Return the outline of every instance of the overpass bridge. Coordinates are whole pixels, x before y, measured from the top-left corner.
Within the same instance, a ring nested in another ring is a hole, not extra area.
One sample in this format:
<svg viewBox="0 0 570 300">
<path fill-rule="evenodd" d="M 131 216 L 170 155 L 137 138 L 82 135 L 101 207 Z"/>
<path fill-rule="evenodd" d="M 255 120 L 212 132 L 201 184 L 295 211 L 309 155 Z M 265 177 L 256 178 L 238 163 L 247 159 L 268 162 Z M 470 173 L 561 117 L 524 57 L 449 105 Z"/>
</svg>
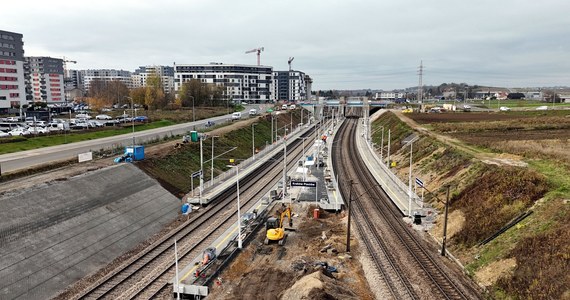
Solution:
<svg viewBox="0 0 570 300">
<path fill-rule="evenodd" d="M 386 108 L 391 102 L 387 101 L 353 100 L 343 101 L 334 99 L 332 100 L 325 100 L 300 103 L 296 104 L 318 116 L 333 114 L 340 114 L 346 117 L 366 117 L 370 115 L 370 110 Z"/>
</svg>

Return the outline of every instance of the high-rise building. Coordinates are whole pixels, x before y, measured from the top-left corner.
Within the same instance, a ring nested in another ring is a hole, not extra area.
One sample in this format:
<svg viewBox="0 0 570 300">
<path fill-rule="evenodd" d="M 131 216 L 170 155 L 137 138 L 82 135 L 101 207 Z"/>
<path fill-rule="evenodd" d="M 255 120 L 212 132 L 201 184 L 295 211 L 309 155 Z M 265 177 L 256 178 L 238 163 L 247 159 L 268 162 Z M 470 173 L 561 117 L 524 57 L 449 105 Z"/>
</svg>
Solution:
<svg viewBox="0 0 570 300">
<path fill-rule="evenodd" d="M 0 109 L 4 108 L 17 107 L 26 104 L 24 65 L 23 34 L 4 31 L 0 30 Z"/>
<path fill-rule="evenodd" d="M 273 72 L 273 85 L 274 89 L 273 92 L 276 100 L 289 101 L 303 101 L 307 100 L 307 95 L 306 76 L 304 72 L 292 70 L 290 71 L 277 71 Z"/>
<path fill-rule="evenodd" d="M 212 64 L 194 65 L 175 65 L 174 69 L 175 71 L 174 81 L 175 91 L 178 92 L 183 83 L 195 79 L 199 80 L 203 83 L 215 84 L 224 87 L 224 95 L 236 103 L 243 102 L 258 103 L 262 103 L 275 100 L 272 96 L 272 87 L 273 83 L 272 74 L 272 67 L 268 66 L 260 66 L 211 63 Z"/>
<path fill-rule="evenodd" d="M 132 86 L 134 88 L 138 88 L 147 86 L 147 77 L 154 75 L 159 76 L 162 84 L 163 89 L 165 93 L 172 93 L 174 90 L 174 68 L 169 66 L 141 66 L 131 76 L 133 81 Z"/>
<path fill-rule="evenodd" d="M 88 92 L 92 82 L 95 80 L 103 81 L 104 82 L 119 81 L 125 84 L 128 88 L 132 88 L 131 72 L 123 70 L 107 69 L 97 69 L 91 70 L 81 70 L 81 78 L 82 78 L 85 91 Z"/>
<path fill-rule="evenodd" d="M 61 59 L 48 57 L 25 57 L 24 69 L 26 82 L 26 97 L 29 102 L 63 103 L 65 101 L 64 78 L 63 60 Z"/>
</svg>

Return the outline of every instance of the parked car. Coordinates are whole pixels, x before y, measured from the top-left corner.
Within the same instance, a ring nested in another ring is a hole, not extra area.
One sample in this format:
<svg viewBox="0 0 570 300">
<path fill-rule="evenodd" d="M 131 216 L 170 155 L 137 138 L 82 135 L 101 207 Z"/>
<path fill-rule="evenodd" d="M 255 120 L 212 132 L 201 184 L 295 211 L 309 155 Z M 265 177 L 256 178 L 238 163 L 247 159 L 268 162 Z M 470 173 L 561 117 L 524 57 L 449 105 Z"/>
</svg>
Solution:
<svg viewBox="0 0 570 300">
<path fill-rule="evenodd" d="M 290 106 L 289 104 L 289 110 L 293 110 L 296 109 L 296 105 L 295 104 L 291 104 Z"/>
<path fill-rule="evenodd" d="M 149 120 L 147 116 L 138 116 L 134 118 L 133 121 L 136 122 L 149 122 Z"/>
<path fill-rule="evenodd" d="M 86 114 L 77 114 L 75 117 L 78 119 L 91 119 L 92 117 L 90 115 Z"/>
<path fill-rule="evenodd" d="M 89 128 L 89 124 L 86 122 L 76 121 L 72 126 L 71 124 L 71 128 L 74 129 L 82 130 L 87 129 Z"/>
<path fill-rule="evenodd" d="M 20 118 L 18 117 L 7 117 L 6 120 L 8 122 L 19 122 L 20 120 Z"/>
<path fill-rule="evenodd" d="M 53 122 L 53 121 L 47 125 L 48 130 L 51 132 L 53 132 L 66 131 L 70 129 L 70 127 L 69 123 L 63 122 Z"/>
<path fill-rule="evenodd" d="M 11 136 L 20 136 L 29 135 L 32 133 L 25 128 L 23 127 L 18 127 L 14 129 L 13 129 L 7 133 Z"/>
<path fill-rule="evenodd" d="M 33 134 L 44 134 L 49 132 L 49 131 L 46 127 L 40 126 L 32 126 L 27 128 L 28 131 Z"/>
<path fill-rule="evenodd" d="M 103 127 L 104 125 L 104 124 L 98 121 L 94 120 L 91 120 L 87 121 L 87 122 L 89 126 L 90 127 L 94 128 Z"/>
<path fill-rule="evenodd" d="M 537 109 L 535 110 L 548 110 L 548 107 L 546 106 L 540 106 L 535 108 Z"/>
<path fill-rule="evenodd" d="M 506 111 L 504 112 L 509 111 L 512 110 L 508 107 L 505 107 L 503 106 L 498 109 L 501 111 Z"/>
<path fill-rule="evenodd" d="M 0 131 L 0 138 L 4 137 L 8 137 L 11 135 L 3 131 Z"/>
<path fill-rule="evenodd" d="M 110 116 L 105 114 L 102 114 L 98 115 L 94 118 L 97 120 L 110 120 L 113 118 Z"/>
</svg>

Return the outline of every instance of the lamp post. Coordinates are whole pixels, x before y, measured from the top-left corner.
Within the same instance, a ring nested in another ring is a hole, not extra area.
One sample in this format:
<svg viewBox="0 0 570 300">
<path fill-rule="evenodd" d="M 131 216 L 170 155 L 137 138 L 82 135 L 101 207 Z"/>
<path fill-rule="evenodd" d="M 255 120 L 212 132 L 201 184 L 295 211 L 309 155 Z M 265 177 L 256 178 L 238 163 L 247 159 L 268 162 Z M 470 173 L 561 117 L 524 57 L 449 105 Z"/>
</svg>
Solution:
<svg viewBox="0 0 570 300">
<path fill-rule="evenodd" d="M 255 137 L 254 130 L 256 124 L 257 126 L 257 123 L 253 123 L 252 126 L 252 159 L 255 160 Z"/>
<path fill-rule="evenodd" d="M 214 173 L 214 138 L 220 137 L 218 136 L 212 136 L 212 143 L 211 160 L 211 176 L 210 181 L 212 186 L 213 185 Z"/>
<path fill-rule="evenodd" d="M 131 101 L 131 107 L 133 116 L 132 119 L 132 136 L 133 142 L 132 141 L 133 150 L 132 148 L 133 154 L 134 157 L 135 138 L 134 121 L 134 102 L 132 97 L 125 96 L 125 98 L 130 99 Z"/>
<path fill-rule="evenodd" d="M 274 142 L 273 124 L 274 115 L 272 112 L 271 115 L 271 142 L 272 146 Z"/>
<path fill-rule="evenodd" d="M 413 139 L 408 142 L 410 146 L 410 155 L 409 174 L 409 179 L 408 194 L 409 198 L 408 217 L 410 217 L 411 219 L 412 215 L 411 213 L 412 207 L 412 187 L 411 189 L 412 181 L 412 164 L 413 142 L 417 140 L 417 137 L 414 137 Z"/>
<path fill-rule="evenodd" d="M 240 205 L 240 201 L 239 182 L 239 166 L 235 165 L 228 165 L 229 167 L 236 168 L 236 177 L 237 197 L 237 209 L 238 219 L 237 223 L 238 231 L 238 249 L 242 249 L 241 229 L 241 222 Z"/>
<path fill-rule="evenodd" d="M 283 129 L 285 130 L 284 136 L 282 140 L 283 140 L 284 150 L 284 157 L 283 162 L 284 160 L 283 171 L 283 192 L 284 198 L 287 194 L 286 177 L 287 171 L 287 167 L 286 169 L 287 163 L 287 146 L 286 142 L 287 128 Z"/>
</svg>

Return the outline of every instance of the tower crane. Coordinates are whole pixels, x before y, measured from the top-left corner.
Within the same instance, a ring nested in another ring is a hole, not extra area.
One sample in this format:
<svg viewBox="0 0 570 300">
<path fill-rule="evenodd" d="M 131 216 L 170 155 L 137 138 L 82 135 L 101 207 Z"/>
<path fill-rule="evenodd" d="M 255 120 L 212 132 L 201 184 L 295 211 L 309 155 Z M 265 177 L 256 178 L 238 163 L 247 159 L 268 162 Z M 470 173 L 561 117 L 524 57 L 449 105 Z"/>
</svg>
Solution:
<svg viewBox="0 0 570 300">
<path fill-rule="evenodd" d="M 294 59 L 294 57 L 289 57 L 288 62 L 289 67 L 289 71 L 291 71 L 292 70 L 291 65 L 291 64 Z"/>
<path fill-rule="evenodd" d="M 68 85 L 71 81 L 67 72 L 67 63 L 71 63 L 76 64 L 77 62 L 78 61 L 71 60 L 67 60 L 66 57 L 63 57 L 63 62 L 64 74 L 63 79 L 64 77 L 64 91 L 66 91 L 69 87 Z M 64 93 L 65 97 L 65 101 L 67 105 L 68 98 L 67 93 Z"/>
<path fill-rule="evenodd" d="M 257 65 L 260 66 L 260 55 L 263 50 L 264 52 L 264 47 L 259 47 L 261 48 L 257 48 L 244 52 L 247 54 L 257 52 Z"/>
</svg>

